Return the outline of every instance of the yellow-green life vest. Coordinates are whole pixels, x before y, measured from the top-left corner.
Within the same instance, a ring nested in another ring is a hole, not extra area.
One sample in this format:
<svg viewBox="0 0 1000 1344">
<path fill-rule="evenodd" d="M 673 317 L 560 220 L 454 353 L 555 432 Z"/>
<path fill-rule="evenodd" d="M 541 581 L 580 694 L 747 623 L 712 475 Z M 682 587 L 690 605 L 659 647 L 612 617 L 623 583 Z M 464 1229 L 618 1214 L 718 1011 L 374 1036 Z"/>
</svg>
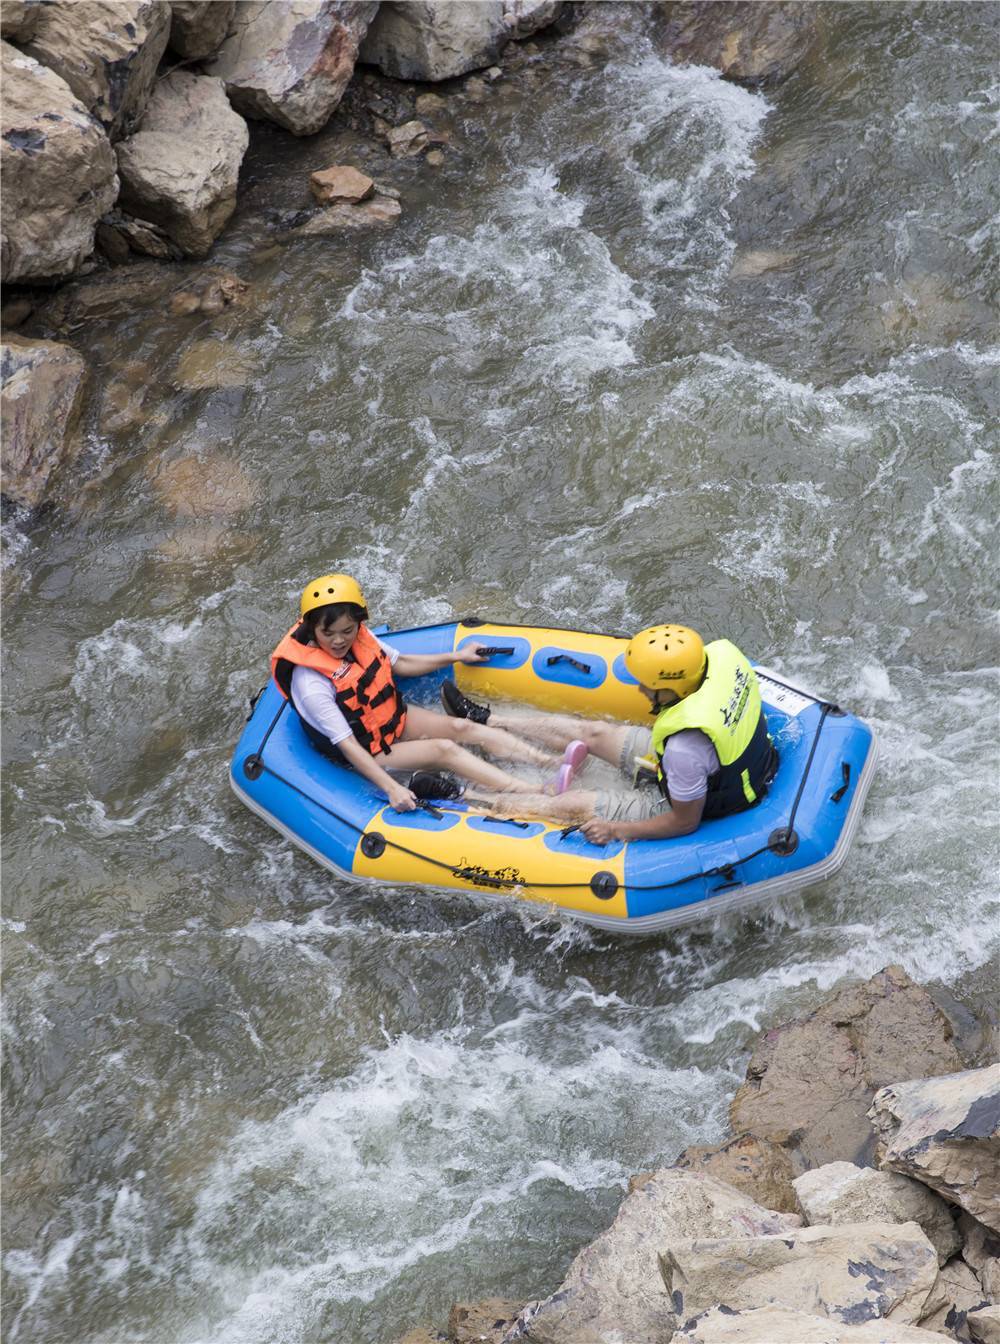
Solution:
<svg viewBox="0 0 1000 1344">
<path fill-rule="evenodd" d="M 709 737 L 719 757 L 720 770 L 709 776 L 704 818 L 736 813 L 755 804 L 766 790 L 776 766 L 776 755 L 768 734 L 756 675 L 747 658 L 728 640 L 717 640 L 706 645 L 707 673 L 697 691 L 659 713 L 653 728 L 653 748 L 657 762 L 657 778 L 662 794 L 670 800 L 663 765 L 663 755 L 667 739 L 682 730 L 695 729 Z"/>
</svg>

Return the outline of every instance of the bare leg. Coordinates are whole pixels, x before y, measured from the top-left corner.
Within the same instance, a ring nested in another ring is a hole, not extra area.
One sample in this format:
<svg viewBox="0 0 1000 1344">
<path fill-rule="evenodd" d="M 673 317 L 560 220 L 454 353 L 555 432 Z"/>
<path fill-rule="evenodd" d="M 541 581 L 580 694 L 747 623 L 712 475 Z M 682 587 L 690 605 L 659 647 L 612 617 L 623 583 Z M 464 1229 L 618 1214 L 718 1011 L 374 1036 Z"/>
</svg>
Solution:
<svg viewBox="0 0 1000 1344">
<path fill-rule="evenodd" d="M 523 781 L 495 766 L 478 758 L 451 739 L 425 739 L 409 741 L 405 739 L 395 742 L 390 753 L 374 757 L 384 769 L 414 769 L 427 768 L 447 770 L 498 793 L 538 794 L 538 784 Z"/>
<path fill-rule="evenodd" d="M 561 715 L 545 715 L 521 717 L 492 711 L 490 715 L 490 725 L 546 744 L 561 750 L 571 741 L 577 739 L 587 744 L 590 753 L 615 766 L 619 764 L 626 737 L 632 725 L 584 719 Z"/>
<path fill-rule="evenodd" d="M 581 823 L 590 819 L 595 815 L 596 793 L 586 790 L 574 790 L 558 796 L 535 793 L 519 793 L 516 799 L 482 793 L 479 789 L 467 791 L 466 800 L 488 809 L 495 815 L 508 816 L 512 803 L 518 817 L 533 817 L 552 821 Z"/>
<path fill-rule="evenodd" d="M 403 735 L 403 741 L 447 738 L 466 746 L 477 746 L 499 759 L 517 761 L 552 769 L 560 762 L 558 757 L 493 724 L 483 725 L 437 713 L 418 706 L 410 706 Z"/>
</svg>

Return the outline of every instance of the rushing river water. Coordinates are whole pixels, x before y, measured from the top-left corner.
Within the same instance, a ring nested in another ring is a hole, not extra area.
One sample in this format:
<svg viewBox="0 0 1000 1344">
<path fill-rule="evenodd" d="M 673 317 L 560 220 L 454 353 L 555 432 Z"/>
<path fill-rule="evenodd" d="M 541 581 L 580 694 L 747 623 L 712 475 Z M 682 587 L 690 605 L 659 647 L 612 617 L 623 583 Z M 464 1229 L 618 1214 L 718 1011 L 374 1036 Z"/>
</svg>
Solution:
<svg viewBox="0 0 1000 1344">
<path fill-rule="evenodd" d="M 149 388 L 138 428 L 112 436 L 92 424 L 89 459 L 58 510 L 29 531 L 7 526 L 10 580 L 5 623 L 6 1339 L 24 1344 L 385 1344 L 420 1320 L 441 1322 L 452 1299 L 552 1292 L 575 1250 L 608 1224 L 630 1173 L 670 1161 L 686 1143 L 717 1140 L 758 1029 L 811 1007 L 834 983 L 896 962 L 967 997 L 987 985 L 996 942 L 994 445 L 989 437 L 998 355 L 988 300 L 998 103 L 995 5 L 824 5 L 822 52 L 776 92 L 748 93 L 700 67 L 672 68 L 622 5 L 623 41 L 591 68 L 561 60 L 558 42 L 453 116 L 455 147 L 443 169 L 398 165 L 405 214 L 392 234 L 262 248 L 261 202 L 330 160 L 336 127 L 307 143 L 262 130 L 249 162 L 244 206 L 216 253 L 252 285 L 252 303 L 215 321 L 145 311 L 76 334 L 102 379 L 138 369 Z M 853 854 L 838 878 L 768 911 L 674 936 L 623 943 L 512 902 L 334 880 L 241 808 L 227 789 L 227 763 L 252 693 L 307 577 L 341 567 L 360 577 L 375 619 L 405 626 L 465 614 L 623 632 L 662 618 L 686 620 L 850 705 L 879 731 L 883 760 Z M 225 339 L 229 386 L 190 390 L 173 373 L 196 342 Z"/>
</svg>

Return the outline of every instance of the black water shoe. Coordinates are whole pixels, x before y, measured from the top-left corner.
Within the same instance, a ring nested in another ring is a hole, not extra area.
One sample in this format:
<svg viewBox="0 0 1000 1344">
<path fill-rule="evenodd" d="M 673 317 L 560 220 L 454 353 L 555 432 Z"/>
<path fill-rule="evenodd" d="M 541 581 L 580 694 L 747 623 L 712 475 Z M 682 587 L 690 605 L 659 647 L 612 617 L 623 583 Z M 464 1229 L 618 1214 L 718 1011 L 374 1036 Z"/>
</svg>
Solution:
<svg viewBox="0 0 1000 1344">
<path fill-rule="evenodd" d="M 466 788 L 452 776 L 446 773 L 421 770 L 413 773 L 409 781 L 409 787 L 418 800 L 454 800 L 462 797 Z"/>
<path fill-rule="evenodd" d="M 440 693 L 442 703 L 446 713 L 452 717 L 462 718 L 481 725 L 487 724 L 490 714 L 490 707 L 478 704 L 462 694 L 452 680 L 446 680 L 442 685 Z"/>
</svg>

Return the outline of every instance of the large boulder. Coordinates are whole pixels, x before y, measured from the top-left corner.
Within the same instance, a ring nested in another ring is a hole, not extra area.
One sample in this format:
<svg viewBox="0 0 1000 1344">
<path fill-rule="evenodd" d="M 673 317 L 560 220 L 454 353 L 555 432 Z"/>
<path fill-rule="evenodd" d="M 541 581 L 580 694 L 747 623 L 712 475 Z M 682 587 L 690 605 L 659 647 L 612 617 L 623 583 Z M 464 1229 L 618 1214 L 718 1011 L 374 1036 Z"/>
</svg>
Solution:
<svg viewBox="0 0 1000 1344">
<path fill-rule="evenodd" d="M 816 6 L 812 3 L 759 4 L 758 0 L 683 0 L 662 5 L 660 44 L 673 60 L 711 66 L 720 70 L 724 78 L 753 87 L 782 83 L 806 57 L 816 40 Z"/>
<path fill-rule="evenodd" d="M 560 15 L 564 7 L 562 0 L 502 0 L 502 15 L 504 24 L 510 37 L 516 40 L 524 39 L 554 22 Z"/>
<path fill-rule="evenodd" d="M 138 133 L 117 145 L 121 190 L 119 205 L 130 213 L 160 226 L 188 256 L 204 257 L 235 209 L 239 170 L 250 141 L 246 121 L 230 107 L 222 80 L 176 69 L 158 83 Z"/>
<path fill-rule="evenodd" d="M 962 1256 L 974 1271 L 990 1302 L 1000 1302 L 1000 1236 L 963 1211 L 958 1217 L 958 1229 L 963 1241 Z"/>
<path fill-rule="evenodd" d="M 803 1168 L 838 1160 L 865 1161 L 874 1145 L 866 1114 L 876 1090 L 901 1078 L 948 1074 L 964 1066 L 952 1041 L 950 1022 L 924 989 L 913 982 L 902 968 L 892 965 L 865 982 L 841 990 L 806 1018 L 787 1023 L 767 1032 L 756 1047 L 747 1069 L 747 1080 L 737 1092 L 729 1108 L 734 1133 L 749 1131 L 789 1147 Z"/>
<path fill-rule="evenodd" d="M 560 1288 L 546 1300 L 528 1305 L 519 1315 L 509 1339 L 540 1344 L 621 1344 L 659 1344 L 669 1338 L 676 1324 L 674 1305 L 664 1287 L 657 1263 L 657 1252 L 697 1235 L 740 1239 L 793 1233 L 800 1223 L 798 1216 L 768 1211 L 734 1188 L 699 1172 L 664 1169 L 654 1173 L 626 1197 L 613 1224 L 575 1257 Z"/>
<path fill-rule="evenodd" d="M 911 1325 L 918 1323 L 938 1275 L 937 1253 L 916 1223 L 898 1225 L 873 1223 L 808 1227 L 783 1233 L 749 1237 L 700 1238 L 676 1242 L 659 1256 L 664 1283 L 680 1320 L 718 1305 L 738 1310 L 773 1305 L 829 1316 L 848 1325 L 886 1316 Z"/>
<path fill-rule="evenodd" d="M 114 151 L 101 129 L 59 76 L 8 44 L 2 42 L 2 140 L 0 146 L 3 185 L 2 276 L 7 283 L 62 279 L 72 274 L 93 250 L 97 221 L 114 203 L 118 188 Z"/>
<path fill-rule="evenodd" d="M 379 68 L 382 72 L 395 78 L 424 81 L 441 81 L 494 64 L 511 34 L 511 28 L 505 21 L 505 7 L 501 0 L 408 0 L 398 3 L 382 3 L 362 45 L 360 59 Z"/>
<path fill-rule="evenodd" d="M 8 334 L 0 348 L 0 392 L 4 445 L 4 495 L 26 508 L 34 508 L 42 502 L 52 477 L 79 447 L 77 429 L 88 372 L 84 359 L 68 346 L 48 341 L 27 340 Z"/>
<path fill-rule="evenodd" d="M 793 1183 L 797 1170 L 787 1150 L 774 1143 L 751 1134 L 741 1134 L 717 1145 L 688 1147 L 673 1163 L 677 1168 L 701 1171 L 735 1187 L 766 1208 L 797 1213 L 801 1211 Z"/>
<path fill-rule="evenodd" d="M 993 1065 L 986 1068 L 885 1086 L 875 1095 L 869 1115 L 879 1138 L 880 1165 L 914 1177 L 963 1209 L 995 1232 L 1000 1232 L 1000 1066 Z"/>
<path fill-rule="evenodd" d="M 934 1344 L 948 1337 L 925 1329 L 892 1321 L 879 1320 L 850 1324 L 809 1313 L 790 1310 L 783 1307 L 766 1307 L 738 1310 L 725 1307 L 714 1307 L 688 1321 L 673 1337 L 673 1344 Z"/>
<path fill-rule="evenodd" d="M 968 1314 L 967 1323 L 971 1339 L 977 1344 L 1000 1344 L 1000 1306 L 992 1305 Z"/>
<path fill-rule="evenodd" d="M 17 42 L 27 42 L 33 34 L 39 13 L 41 0 L 3 0 L 0 10 L 0 32 L 3 38 Z"/>
<path fill-rule="evenodd" d="M 939 1264 L 943 1265 L 961 1249 L 961 1241 L 952 1211 L 948 1204 L 919 1182 L 893 1172 L 879 1171 L 844 1162 L 835 1162 L 807 1172 L 795 1179 L 794 1188 L 808 1225 L 869 1222 L 894 1223 L 917 1222 L 936 1248 Z"/>
<path fill-rule="evenodd" d="M 967 1315 L 990 1305 L 975 1275 L 961 1257 L 956 1257 L 941 1267 L 918 1324 L 927 1329 L 941 1332 L 961 1341 L 969 1341 L 971 1337 L 967 1324 Z"/>
<path fill-rule="evenodd" d="M 43 6 L 26 51 L 61 76 L 113 140 L 131 133 L 143 115 L 169 35 L 171 9 L 164 0 L 57 0 Z"/>
<path fill-rule="evenodd" d="M 247 117 L 272 121 L 299 135 L 310 135 L 321 129 L 341 100 L 354 69 L 360 43 L 379 7 L 378 3 L 339 3 L 335 0 L 240 0 L 230 25 L 229 34 L 207 69 L 225 82 L 232 104 Z"/>
<path fill-rule="evenodd" d="M 172 16 L 169 37 L 169 46 L 182 57 L 188 60 L 203 60 L 216 52 L 225 38 L 236 9 L 236 0 L 171 0 Z"/>
</svg>

